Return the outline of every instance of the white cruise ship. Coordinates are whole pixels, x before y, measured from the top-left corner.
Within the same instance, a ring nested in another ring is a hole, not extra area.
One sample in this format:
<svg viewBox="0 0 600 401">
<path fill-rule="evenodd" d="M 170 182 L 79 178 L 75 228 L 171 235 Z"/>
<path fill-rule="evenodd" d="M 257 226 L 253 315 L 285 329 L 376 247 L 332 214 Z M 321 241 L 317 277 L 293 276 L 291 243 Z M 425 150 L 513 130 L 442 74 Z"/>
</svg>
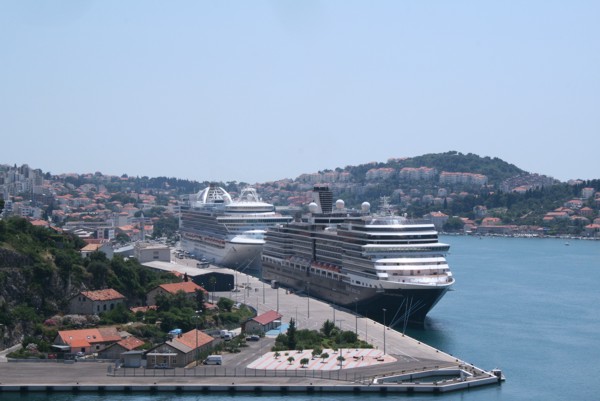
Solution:
<svg viewBox="0 0 600 401">
<path fill-rule="evenodd" d="M 260 266 L 260 256 L 264 243 L 264 236 L 266 228 L 279 224 L 286 224 L 292 220 L 292 216 L 283 216 L 276 212 L 274 205 L 262 201 L 254 188 L 244 188 L 238 200 L 233 200 L 228 192 L 212 183 L 209 187 L 187 197 L 182 201 L 179 225 L 181 240 L 181 247 L 198 258 L 203 258 L 217 265 L 240 270 L 248 269 L 253 270 Z"/>
<path fill-rule="evenodd" d="M 385 207 L 382 214 L 370 214 L 370 204 L 364 202 L 360 211 L 346 209 L 342 200 L 336 201 L 334 207 L 332 194 L 327 186 L 316 186 L 313 193 L 313 201 L 309 206 L 310 213 L 299 220 L 267 230 L 265 247 L 262 256 L 262 277 L 333 303 L 392 326 L 405 326 L 409 323 L 423 323 L 426 315 L 455 282 L 445 258 L 450 246 L 439 242 L 437 233 L 432 223 L 424 220 L 414 220 L 391 214 Z"/>
</svg>

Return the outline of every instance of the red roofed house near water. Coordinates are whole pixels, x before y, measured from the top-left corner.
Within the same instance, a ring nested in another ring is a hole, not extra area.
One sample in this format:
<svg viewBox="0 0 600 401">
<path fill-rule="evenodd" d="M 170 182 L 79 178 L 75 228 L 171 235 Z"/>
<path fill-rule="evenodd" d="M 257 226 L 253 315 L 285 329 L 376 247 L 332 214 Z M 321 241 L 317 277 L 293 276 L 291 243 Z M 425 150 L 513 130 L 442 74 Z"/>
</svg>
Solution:
<svg viewBox="0 0 600 401">
<path fill-rule="evenodd" d="M 282 315 L 274 310 L 271 310 L 246 321 L 242 326 L 242 331 L 246 333 L 264 333 L 270 330 L 275 329 L 281 325 L 281 321 Z"/>
<path fill-rule="evenodd" d="M 124 303 L 126 299 L 124 295 L 113 289 L 103 289 L 105 290 L 89 291 L 83 291 L 73 297 L 69 301 L 69 312 L 73 314 L 83 314 L 87 315 L 98 314 L 112 310 L 120 303 Z"/>
<path fill-rule="evenodd" d="M 147 364 L 147 368 L 153 368 L 157 366 L 164 367 L 184 367 L 195 361 L 195 360 L 202 352 L 211 348 L 214 341 L 213 337 L 199 330 L 192 329 L 192 330 L 175 337 L 168 341 L 149 350 L 146 356 Z"/>
<path fill-rule="evenodd" d="M 143 341 L 133 336 L 129 336 L 107 347 L 103 350 L 98 353 L 98 358 L 101 359 L 114 359 L 112 360 L 122 359 L 122 355 L 123 353 L 135 350 L 139 348 L 145 344 Z"/>
<path fill-rule="evenodd" d="M 156 296 L 169 294 L 174 295 L 180 291 L 182 291 L 190 298 L 194 298 L 197 291 L 202 291 L 206 292 L 202 287 L 196 284 L 191 281 L 183 282 L 162 284 L 149 291 L 147 295 L 147 305 L 156 305 Z"/>
<path fill-rule="evenodd" d="M 59 331 L 57 336 L 54 341 L 53 346 L 65 352 L 76 353 L 81 352 L 85 354 L 89 354 L 101 351 L 108 346 L 121 340 L 121 337 L 115 327 L 108 327 L 105 328 L 73 330 Z"/>
</svg>

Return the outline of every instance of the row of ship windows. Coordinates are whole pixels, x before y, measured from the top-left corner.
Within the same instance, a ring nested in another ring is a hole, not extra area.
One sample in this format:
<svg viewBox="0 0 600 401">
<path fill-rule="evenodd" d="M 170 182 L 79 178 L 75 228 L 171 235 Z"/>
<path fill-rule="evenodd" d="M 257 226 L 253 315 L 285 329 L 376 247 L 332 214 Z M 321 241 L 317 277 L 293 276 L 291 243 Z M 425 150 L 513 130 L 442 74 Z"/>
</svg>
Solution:
<svg viewBox="0 0 600 401">
<path fill-rule="evenodd" d="M 321 276 L 338 280 L 341 279 L 339 275 L 331 272 L 318 269 L 311 267 L 310 269 L 310 273 L 317 274 Z M 307 267 L 296 263 L 290 263 L 290 267 L 291 267 L 296 270 L 299 270 L 305 272 L 307 271 Z M 265 256 L 264 260 L 271 262 L 273 262 L 273 259 L 266 257 Z"/>
<path fill-rule="evenodd" d="M 321 270 L 320 269 L 310 268 L 310 273 L 317 273 L 324 277 L 332 278 L 338 280 L 343 278 L 337 274 Z M 296 270 L 300 270 L 306 273 L 307 267 L 299 264 L 294 263 L 290 263 L 290 267 L 294 268 Z M 351 280 L 352 284 L 373 288 L 373 285 L 355 280 Z M 264 259 L 271 262 L 275 262 L 272 258 L 265 257 Z M 281 269 L 276 269 L 279 270 Z"/>
<path fill-rule="evenodd" d="M 421 271 L 417 269 L 416 274 L 414 270 L 398 273 L 398 272 L 389 273 L 386 271 L 382 271 L 382 273 L 387 273 L 392 276 L 408 276 L 421 275 Z M 444 270 L 432 270 L 434 271 L 429 271 L 429 275 L 435 275 L 444 274 Z"/>
<path fill-rule="evenodd" d="M 359 281 L 352 280 L 352 284 L 373 288 L 373 286 L 371 284 L 363 283 Z"/>
<path fill-rule="evenodd" d="M 404 263 L 399 263 L 393 262 L 395 263 L 389 263 L 383 262 L 382 261 L 381 266 L 387 266 L 396 267 L 404 265 L 417 266 L 428 266 L 435 265 L 439 266 L 443 264 L 445 265 L 445 263 L 441 262 L 436 262 L 435 264 L 431 262 L 414 262 L 408 261 Z"/>
<path fill-rule="evenodd" d="M 395 246 L 385 247 L 379 247 L 370 251 L 374 253 L 381 252 L 408 252 L 412 253 L 419 252 L 429 252 L 434 251 L 441 252 L 448 251 L 449 247 L 438 247 L 440 246 L 430 247 L 408 248 L 399 247 L 397 243 Z M 329 250 L 333 252 L 339 253 L 342 248 L 338 243 L 320 243 L 317 248 L 320 250 Z M 288 245 L 297 248 L 311 249 L 313 245 L 309 242 L 291 241 Z M 355 247 L 352 247 L 347 244 L 346 249 L 351 249 L 362 250 L 362 246 L 366 244 L 359 244 Z M 386 243 L 372 243 L 368 245 L 386 245 Z M 285 246 L 284 243 L 279 246 Z"/>
<path fill-rule="evenodd" d="M 365 254 L 373 255 L 377 255 L 384 252 L 396 252 L 400 251 L 403 253 L 412 253 L 435 252 L 443 252 L 449 250 L 438 247 L 434 247 L 414 248 L 399 249 L 396 247 L 392 248 L 381 248 L 373 249 L 369 251 L 365 252 Z"/>
</svg>

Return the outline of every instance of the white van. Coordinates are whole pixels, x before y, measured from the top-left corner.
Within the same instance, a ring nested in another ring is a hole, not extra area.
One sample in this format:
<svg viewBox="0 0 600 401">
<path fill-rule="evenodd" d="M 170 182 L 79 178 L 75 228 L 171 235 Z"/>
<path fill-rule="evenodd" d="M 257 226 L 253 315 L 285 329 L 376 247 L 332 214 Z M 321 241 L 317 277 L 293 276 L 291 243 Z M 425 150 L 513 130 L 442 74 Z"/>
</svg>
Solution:
<svg viewBox="0 0 600 401">
<path fill-rule="evenodd" d="M 222 365 L 222 356 L 220 355 L 209 355 L 204 361 L 203 363 L 206 365 Z"/>
<path fill-rule="evenodd" d="M 226 341 L 228 341 L 232 339 L 237 335 L 234 331 L 222 330 L 220 332 L 220 337 Z"/>
</svg>

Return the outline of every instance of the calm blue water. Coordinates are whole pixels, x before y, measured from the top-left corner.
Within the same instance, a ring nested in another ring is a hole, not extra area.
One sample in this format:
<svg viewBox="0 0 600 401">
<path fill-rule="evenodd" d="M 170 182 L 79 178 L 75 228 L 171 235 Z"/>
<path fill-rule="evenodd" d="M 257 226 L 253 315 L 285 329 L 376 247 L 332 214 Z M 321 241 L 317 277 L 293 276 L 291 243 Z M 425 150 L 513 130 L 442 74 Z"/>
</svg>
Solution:
<svg viewBox="0 0 600 401">
<path fill-rule="evenodd" d="M 454 291 L 448 293 L 430 314 L 426 327 L 422 330 L 412 330 L 408 334 L 485 369 L 501 368 L 508 379 L 503 385 L 441 395 L 412 395 L 406 397 L 417 400 L 459 400 L 464 401 L 487 400 L 600 400 L 600 241 L 569 241 L 569 246 L 565 246 L 565 240 L 456 237 L 444 237 L 443 241 L 453 245 L 448 258 L 457 281 Z M 280 401 L 281 395 L 213 395 L 140 394 L 126 395 L 109 393 L 105 395 L 35 394 L 1 396 L 2 400 L 40 400 L 105 401 L 118 399 L 131 401 L 194 400 L 210 401 L 225 400 L 243 401 L 259 398 L 263 401 Z M 340 401 L 377 400 L 399 396 L 336 394 L 319 395 L 288 395 L 285 399 L 293 401 Z"/>
</svg>

